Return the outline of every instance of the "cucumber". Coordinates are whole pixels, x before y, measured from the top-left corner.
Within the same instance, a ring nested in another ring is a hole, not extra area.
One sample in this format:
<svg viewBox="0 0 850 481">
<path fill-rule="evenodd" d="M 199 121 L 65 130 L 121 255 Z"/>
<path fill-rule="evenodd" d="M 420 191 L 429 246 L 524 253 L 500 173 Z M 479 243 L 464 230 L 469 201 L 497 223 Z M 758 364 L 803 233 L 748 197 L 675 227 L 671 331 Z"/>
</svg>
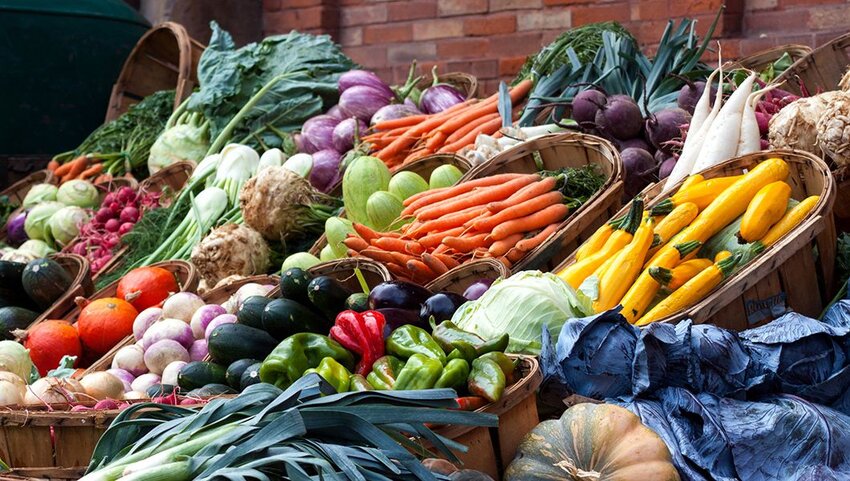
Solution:
<svg viewBox="0 0 850 481">
<path fill-rule="evenodd" d="M 307 290 L 311 303 L 333 321 L 338 313 L 346 309 L 346 300 L 352 293 L 340 283 L 331 277 L 325 276 L 318 276 L 311 280 Z"/>
<path fill-rule="evenodd" d="M 263 329 L 262 320 L 262 315 L 264 308 L 273 300 L 263 296 L 251 296 L 243 301 L 236 313 L 238 323 L 259 329 Z"/>
<path fill-rule="evenodd" d="M 189 397 L 197 397 L 201 398 L 227 394 L 237 394 L 237 392 L 229 386 L 223 384 L 211 383 L 191 391 L 186 394 Z"/>
<path fill-rule="evenodd" d="M 264 359 L 279 343 L 265 331 L 241 324 L 235 323 L 220 325 L 213 330 L 208 341 L 208 351 L 213 361 L 222 365 L 228 365 L 240 359 L 255 357 Z"/>
<path fill-rule="evenodd" d="M 261 382 L 260 378 L 259 373 L 262 363 L 259 362 L 252 365 L 245 370 L 241 377 L 240 382 L 240 390 L 245 390 L 248 386 L 260 383 Z"/>
<path fill-rule="evenodd" d="M 280 283 L 280 288 L 281 296 L 295 301 L 305 305 L 309 303 L 309 298 L 307 294 L 307 287 L 312 277 L 307 271 L 299 268 L 291 268 L 286 270 L 281 274 Z"/>
<path fill-rule="evenodd" d="M 224 384 L 226 381 L 226 373 L 225 368 L 215 363 L 199 361 L 193 361 L 184 366 L 178 374 L 178 384 L 182 391 L 190 391 L 204 386 L 208 384 Z"/>
<path fill-rule="evenodd" d="M 323 317 L 295 301 L 284 298 L 272 300 L 265 308 L 262 317 L 263 330 L 279 341 L 299 332 L 306 332 L 327 333 L 334 324 Z"/>
<path fill-rule="evenodd" d="M 27 264 L 16 262 L 0 260 L 0 288 L 7 289 L 14 292 L 24 293 L 22 281 L 22 276 Z"/>
<path fill-rule="evenodd" d="M 235 389 L 239 390 L 240 388 L 241 376 L 249 367 L 260 362 L 255 359 L 240 359 L 230 364 L 226 371 L 225 377 L 228 385 Z"/>
<path fill-rule="evenodd" d="M 27 329 L 32 322 L 40 315 L 33 311 L 19 307 L 11 306 L 0 307 L 0 340 L 14 340 L 15 338 L 11 332 L 17 329 Z"/>
<path fill-rule="evenodd" d="M 346 309 L 354 310 L 356 312 L 363 312 L 369 310 L 368 301 L 368 295 L 362 292 L 358 292 L 352 294 L 346 299 L 345 304 Z"/>
</svg>

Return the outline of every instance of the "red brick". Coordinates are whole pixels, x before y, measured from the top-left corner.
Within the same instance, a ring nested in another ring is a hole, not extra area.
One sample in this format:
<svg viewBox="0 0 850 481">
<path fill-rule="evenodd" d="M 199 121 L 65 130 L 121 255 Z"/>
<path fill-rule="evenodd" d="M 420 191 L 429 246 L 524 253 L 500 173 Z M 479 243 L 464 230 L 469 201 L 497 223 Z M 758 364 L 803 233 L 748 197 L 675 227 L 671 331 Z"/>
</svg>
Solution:
<svg viewBox="0 0 850 481">
<path fill-rule="evenodd" d="M 338 0 L 340 6 L 344 6 L 361 5 L 365 3 L 365 0 Z"/>
<path fill-rule="evenodd" d="M 571 5 L 575 5 L 593 3 L 595 0 L 544 0 L 544 5 L 549 6 Z"/>
<path fill-rule="evenodd" d="M 646 44 L 652 44 L 658 42 L 667 26 L 668 22 L 663 20 L 654 20 L 652 21 L 645 21 L 637 22 L 636 26 L 630 29 L 633 34 L 641 45 Z"/>
<path fill-rule="evenodd" d="M 482 16 L 471 17 L 464 19 L 464 34 L 471 36 L 485 36 L 497 34 L 513 33 L 517 28 L 517 19 L 515 15 L 511 14 L 502 14 L 504 15 Z"/>
<path fill-rule="evenodd" d="M 376 25 L 368 25 L 363 27 L 363 44 L 390 44 L 400 42 L 406 42 L 412 40 L 412 28 L 410 24 L 380 24 Z"/>
<path fill-rule="evenodd" d="M 557 39 L 563 32 L 563 30 L 552 29 L 554 30 L 545 30 L 541 31 L 541 45 L 547 45 Z"/>
<path fill-rule="evenodd" d="M 322 21 L 325 7 L 310 7 L 312 8 L 282 10 L 265 14 L 264 19 L 265 32 L 286 32 L 293 29 L 303 30 L 313 28 L 321 28 L 323 25 Z"/>
<path fill-rule="evenodd" d="M 524 10 L 540 8 L 544 5 L 542 0 L 489 0 L 489 11 L 493 12 L 505 10 Z"/>
<path fill-rule="evenodd" d="M 808 30 L 806 26 L 809 19 L 809 10 L 786 10 L 784 11 L 764 11 L 757 14 L 747 15 L 744 19 L 744 26 L 745 30 L 751 37 L 753 33 L 759 33 L 764 32 L 770 34 L 777 31 L 796 32 Z"/>
<path fill-rule="evenodd" d="M 606 5 L 587 5 L 589 6 L 574 9 L 572 15 L 572 25 L 579 26 L 591 23 L 607 21 L 613 21 L 624 22 L 629 20 L 630 14 L 630 10 L 625 3 L 618 3 Z"/>
<path fill-rule="evenodd" d="M 510 75 L 514 75 L 519 72 L 519 71 L 525 62 L 527 57 L 523 56 L 518 56 L 514 57 L 510 57 L 504 58 L 505 57 L 499 59 L 499 75 L 502 76 Z"/>
<path fill-rule="evenodd" d="M 387 60 L 387 47 L 375 45 L 373 46 L 364 46 L 348 47 L 343 49 L 346 54 L 355 62 L 364 66 L 371 68 L 384 67 L 388 65 Z"/>
<path fill-rule="evenodd" d="M 463 35 L 464 24 L 462 19 L 430 19 L 413 23 L 413 40 L 423 40 L 443 38 L 460 37 Z"/>
<path fill-rule="evenodd" d="M 638 0 L 640 1 L 631 4 L 631 20 L 665 20 L 670 18 L 668 11 L 669 7 L 668 0 Z"/>
<path fill-rule="evenodd" d="M 842 27 L 846 30 L 847 21 L 850 16 L 850 5 L 841 5 L 843 6 L 814 8 L 810 9 L 808 27 L 814 30 L 818 30 L 841 29 Z"/>
<path fill-rule="evenodd" d="M 572 24 L 572 13 L 570 9 L 563 8 L 559 9 L 553 8 L 547 8 L 529 12 L 522 12 L 518 14 L 517 23 L 517 31 L 535 31 L 545 29 L 556 29 L 562 32 L 570 29 Z"/>
<path fill-rule="evenodd" d="M 390 64 L 406 63 L 407 64 L 415 60 L 429 60 L 437 58 L 437 48 L 435 44 L 431 42 L 418 42 L 403 44 L 391 45 L 387 47 L 387 59 Z"/>
<path fill-rule="evenodd" d="M 339 30 L 337 37 L 339 44 L 345 47 L 350 46 L 357 46 L 363 44 L 363 27 L 347 27 Z"/>
<path fill-rule="evenodd" d="M 479 78 L 495 78 L 498 74 L 498 69 L 499 61 L 494 59 L 489 60 L 482 60 L 451 62 L 447 64 L 447 71 L 464 72 L 469 73 Z"/>
<path fill-rule="evenodd" d="M 323 0 L 281 0 L 281 8 L 284 9 L 297 8 L 314 7 L 323 5 Z"/>
<path fill-rule="evenodd" d="M 437 13 L 437 6 L 435 2 L 431 0 L 425 0 L 421 1 L 404 1 L 387 4 L 388 16 L 388 21 L 396 21 L 411 20 L 429 18 L 434 18 Z"/>
<path fill-rule="evenodd" d="M 500 79 L 479 79 L 479 88 L 478 97 L 485 97 L 493 94 L 497 92 L 499 87 Z M 511 79 L 505 79 L 506 83 Z"/>
<path fill-rule="evenodd" d="M 446 59 L 477 58 L 482 58 L 486 53 L 489 43 L 487 39 L 469 38 L 464 39 L 453 39 L 440 41 L 437 46 L 437 52 L 440 58 Z"/>
<path fill-rule="evenodd" d="M 781 8 L 801 6 L 809 7 L 812 6 L 812 0 L 780 0 L 780 6 Z M 817 0 L 817 5 L 819 6 L 829 4 L 836 4 L 845 3 L 847 0 Z"/>
<path fill-rule="evenodd" d="M 489 39 L 490 43 L 490 54 L 498 58 L 525 55 L 529 55 L 539 50 L 542 46 L 542 34 L 539 32 L 525 32 L 506 35 L 491 36 Z"/>
<path fill-rule="evenodd" d="M 262 4 L 264 12 L 271 12 L 275 11 L 280 10 L 281 6 L 281 0 L 263 0 L 263 4 Z"/>
<path fill-rule="evenodd" d="M 745 7 L 747 11 L 765 10 L 769 10 L 777 8 L 779 4 L 779 0 L 748 0 Z"/>
<path fill-rule="evenodd" d="M 488 0 L 438 0 L 438 6 L 437 10 L 439 16 L 444 17 L 460 15 L 464 15 L 487 12 L 488 6 Z"/>
<path fill-rule="evenodd" d="M 696 14 L 708 13 L 712 13 L 716 14 L 724 3 L 724 0 L 690 0 L 686 1 L 672 0 L 669 5 L 668 16 L 674 17 L 692 16 Z M 728 5 L 726 10 L 729 11 Z"/>
<path fill-rule="evenodd" d="M 372 24 L 386 22 L 388 14 L 386 5 L 382 4 L 362 6 L 353 6 L 340 9 L 340 24 L 343 26 Z"/>
</svg>

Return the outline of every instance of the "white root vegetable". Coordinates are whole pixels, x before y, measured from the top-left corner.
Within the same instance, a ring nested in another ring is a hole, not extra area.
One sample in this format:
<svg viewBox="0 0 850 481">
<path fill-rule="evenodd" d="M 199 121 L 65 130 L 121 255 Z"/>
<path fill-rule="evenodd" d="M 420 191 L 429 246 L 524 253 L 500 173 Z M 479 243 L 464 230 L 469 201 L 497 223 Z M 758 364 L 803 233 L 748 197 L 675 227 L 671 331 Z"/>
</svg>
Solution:
<svg viewBox="0 0 850 481">
<path fill-rule="evenodd" d="M 213 230 L 192 249 L 191 261 L 198 269 L 201 275 L 208 285 L 213 286 L 223 278 L 233 275 L 247 276 L 264 273 L 270 267 L 269 249 L 268 245 L 259 232 L 245 225 L 226 224 Z"/>
<path fill-rule="evenodd" d="M 716 75 L 719 74 L 722 80 L 722 64 L 720 67 L 710 74 L 706 81 L 704 90 L 694 109 L 689 126 L 689 130 L 698 131 L 702 126 L 704 122 L 708 117 L 712 109 L 711 102 L 711 86 Z M 684 145 L 687 146 L 687 138 Z"/>
<path fill-rule="evenodd" d="M 691 172 L 699 172 L 734 157 L 737 151 L 741 130 L 741 119 L 757 74 L 753 73 L 739 85 L 723 106 L 712 123 L 710 131 L 706 137 L 702 148 Z"/>
<path fill-rule="evenodd" d="M 760 151 L 761 149 L 761 135 L 755 113 L 755 106 L 764 94 L 778 87 L 779 86 L 770 86 L 752 93 L 748 97 L 742 116 L 740 130 L 740 134 L 737 149 L 736 156 L 740 156 Z"/>
<path fill-rule="evenodd" d="M 771 147 L 775 149 L 790 148 L 806 151 L 818 156 L 822 154 L 821 149 L 817 144 L 818 131 L 817 124 L 822 114 L 833 99 L 848 94 L 842 91 L 829 91 L 810 97 L 799 98 L 786 106 L 770 119 L 768 136 Z"/>
<path fill-rule="evenodd" d="M 850 92 L 840 90 L 840 95 L 835 96 L 828 101 L 817 123 L 817 144 L 822 150 L 824 154 L 829 156 L 838 165 L 850 165 Z"/>
<path fill-rule="evenodd" d="M 20 386 L 10 381 L 4 380 L 0 380 L 0 406 L 17 405 L 22 404 L 23 401 L 24 391 Z"/>
<path fill-rule="evenodd" d="M 88 395 L 98 400 L 109 399 L 122 399 L 124 391 L 124 385 L 122 381 L 115 376 L 107 372 L 103 371 L 101 372 L 95 372 L 88 374 L 82 378 L 81 383 L 85 389 Z"/>
</svg>

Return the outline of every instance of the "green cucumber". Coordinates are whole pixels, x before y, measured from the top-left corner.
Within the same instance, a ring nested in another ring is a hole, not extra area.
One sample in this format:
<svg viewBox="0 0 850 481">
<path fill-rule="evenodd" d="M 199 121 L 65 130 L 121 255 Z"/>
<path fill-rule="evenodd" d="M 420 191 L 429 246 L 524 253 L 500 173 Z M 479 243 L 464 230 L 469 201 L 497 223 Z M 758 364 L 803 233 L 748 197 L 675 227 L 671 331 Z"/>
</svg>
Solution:
<svg viewBox="0 0 850 481">
<path fill-rule="evenodd" d="M 327 276 L 319 276 L 312 279 L 308 285 L 307 293 L 312 304 L 330 319 L 334 320 L 337 314 L 346 309 L 346 300 L 353 293 L 336 280 Z"/>
<path fill-rule="evenodd" d="M 16 262 L 0 260 L 0 288 L 7 289 L 14 292 L 24 293 L 22 281 L 22 276 L 27 264 Z"/>
<path fill-rule="evenodd" d="M 263 363 L 259 362 L 252 365 L 245 370 L 242 375 L 240 381 L 240 390 L 245 390 L 249 385 L 257 384 L 261 382 L 259 375 L 259 371 Z"/>
<path fill-rule="evenodd" d="M 263 329 L 262 318 L 262 314 L 264 309 L 273 299 L 262 296 L 251 296 L 243 301 L 236 313 L 238 323 L 259 329 Z"/>
<path fill-rule="evenodd" d="M 11 332 L 17 329 L 27 329 L 32 322 L 40 315 L 33 311 L 24 308 L 12 306 L 0 307 L 0 340 L 13 340 L 16 338 Z"/>
<path fill-rule="evenodd" d="M 22 275 L 22 284 L 25 292 L 40 308 L 45 309 L 49 307 L 65 293 L 72 286 L 73 278 L 61 265 L 50 259 L 42 258 L 33 260 L 26 265 Z"/>
<path fill-rule="evenodd" d="M 190 391 L 204 386 L 208 384 L 224 384 L 226 381 L 226 373 L 225 368 L 212 362 L 194 361 L 185 365 L 178 374 L 178 384 L 182 391 Z"/>
<path fill-rule="evenodd" d="M 263 330 L 279 341 L 299 332 L 306 332 L 327 333 L 334 324 L 308 308 L 291 299 L 281 298 L 272 301 L 264 308 L 262 320 Z"/>
<path fill-rule="evenodd" d="M 263 359 L 277 346 L 278 342 L 263 330 L 236 323 L 219 325 L 211 333 L 208 342 L 208 351 L 213 361 L 222 365 L 228 365 L 240 359 L 255 357 Z"/>
<path fill-rule="evenodd" d="M 189 397 L 197 397 L 202 398 L 227 394 L 237 394 L 237 391 L 227 385 L 216 383 L 211 383 L 196 389 L 194 389 L 185 395 Z"/>
<path fill-rule="evenodd" d="M 286 270 L 281 274 L 280 283 L 280 287 L 281 297 L 287 298 L 306 305 L 310 302 L 307 293 L 307 287 L 312 277 L 307 271 L 299 268 L 291 268 Z"/>
<path fill-rule="evenodd" d="M 254 359 L 240 359 L 230 364 L 226 371 L 225 377 L 228 385 L 235 389 L 239 390 L 242 374 L 251 366 L 261 361 Z"/>
</svg>

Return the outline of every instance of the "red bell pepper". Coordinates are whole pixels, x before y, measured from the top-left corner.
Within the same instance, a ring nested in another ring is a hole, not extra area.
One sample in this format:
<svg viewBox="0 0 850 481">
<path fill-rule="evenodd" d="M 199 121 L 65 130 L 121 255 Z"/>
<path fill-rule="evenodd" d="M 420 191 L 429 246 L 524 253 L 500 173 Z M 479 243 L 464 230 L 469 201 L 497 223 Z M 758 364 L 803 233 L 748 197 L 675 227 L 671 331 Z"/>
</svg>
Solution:
<svg viewBox="0 0 850 481">
<path fill-rule="evenodd" d="M 346 310 L 337 315 L 334 326 L 330 329 L 330 336 L 348 350 L 360 356 L 360 359 L 356 367 L 356 373 L 365 376 L 372 370 L 373 363 L 385 354 L 384 331 L 386 322 L 384 316 L 378 311 L 367 311 L 360 313 L 350 310 Z"/>
</svg>

